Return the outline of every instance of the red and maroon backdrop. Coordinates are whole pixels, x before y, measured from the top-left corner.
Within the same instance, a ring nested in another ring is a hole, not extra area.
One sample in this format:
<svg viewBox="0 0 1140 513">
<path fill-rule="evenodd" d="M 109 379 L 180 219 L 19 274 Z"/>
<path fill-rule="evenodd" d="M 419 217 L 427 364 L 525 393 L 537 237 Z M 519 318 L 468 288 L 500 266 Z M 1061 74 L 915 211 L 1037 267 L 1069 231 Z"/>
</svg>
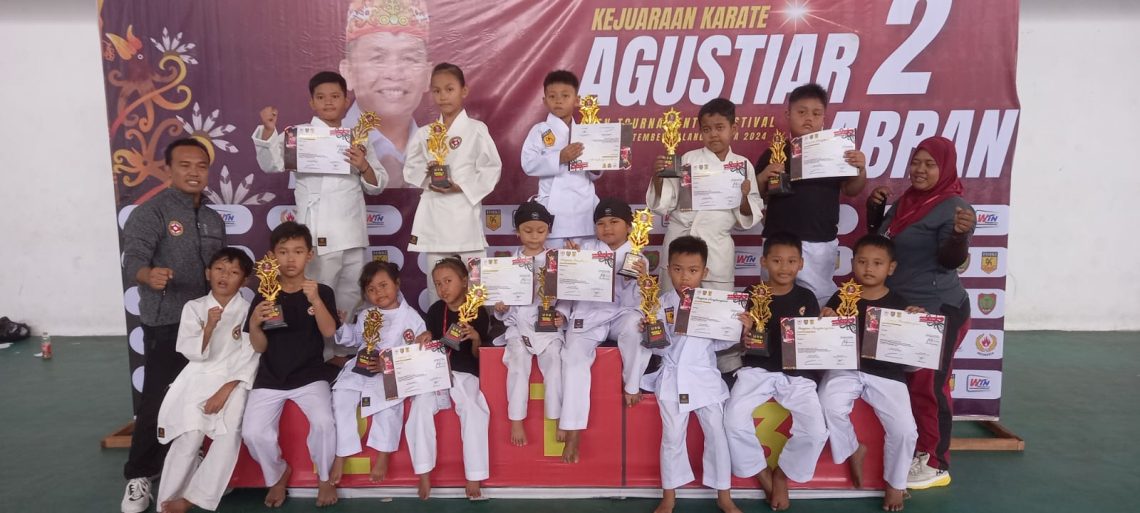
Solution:
<svg viewBox="0 0 1140 513">
<path fill-rule="evenodd" d="M 1018 2 L 977 0 L 867 0 L 744 2 L 725 1 L 534 1 L 378 0 L 356 10 L 358 21 L 391 24 L 391 32 L 421 36 L 426 53 L 374 57 L 348 54 L 349 1 L 263 0 L 177 0 L 162 2 L 107 0 L 99 3 L 113 176 L 121 226 L 132 208 L 166 186 L 161 149 L 176 137 L 197 136 L 215 153 L 208 196 L 226 220 L 231 242 L 258 256 L 266 251 L 268 230 L 291 215 L 294 201 L 288 174 L 266 174 L 258 170 L 250 137 L 262 106 L 278 106 L 281 127 L 310 120 L 306 82 L 315 71 L 340 69 L 345 60 L 385 78 L 352 83 L 352 97 L 374 100 L 419 98 L 413 121 L 423 125 L 436 115 L 421 78 L 434 63 L 448 61 L 463 67 L 469 87 L 468 114 L 487 123 L 504 163 L 501 183 L 485 202 L 485 227 L 493 252 L 515 245 L 510 219 L 515 206 L 537 192 L 537 182 L 520 171 L 518 154 L 528 128 L 547 115 L 541 101 L 543 75 L 554 68 L 571 69 L 582 77 L 581 93 L 599 95 L 602 117 L 634 125 L 634 172 L 613 172 L 598 181 L 599 194 L 643 204 L 650 157 L 662 152 L 656 120 L 671 106 L 687 116 L 680 152 L 699 147 L 694 116 L 702 103 L 722 95 L 738 105 L 739 137 L 733 151 L 755 158 L 762 152 L 774 127 L 787 129 L 784 117 L 786 94 L 798 84 L 815 80 L 832 92 L 827 124 L 858 127 L 858 145 L 867 155 L 870 186 L 889 185 L 899 194 L 906 186 L 905 173 L 911 150 L 922 138 L 941 134 L 955 141 L 968 199 L 977 207 L 979 223 L 970 260 L 960 271 L 974 307 L 973 329 L 959 351 L 953 384 L 957 414 L 996 419 L 999 410 L 1011 162 L 1019 115 L 1016 78 Z M 423 262 L 405 251 L 419 192 L 393 188 L 367 200 L 371 256 L 397 262 L 407 269 L 403 284 L 405 296 L 423 301 Z M 124 277 L 125 301 L 130 331 L 132 382 L 136 393 L 142 382 L 142 349 L 135 284 Z M 737 234 L 737 286 L 759 279 L 759 228 Z M 863 233 L 861 197 L 844 201 L 840 225 L 841 242 L 848 246 Z M 850 249 L 843 249 L 837 263 L 837 281 L 850 273 Z M 398 170 L 400 159 L 382 160 Z"/>
</svg>

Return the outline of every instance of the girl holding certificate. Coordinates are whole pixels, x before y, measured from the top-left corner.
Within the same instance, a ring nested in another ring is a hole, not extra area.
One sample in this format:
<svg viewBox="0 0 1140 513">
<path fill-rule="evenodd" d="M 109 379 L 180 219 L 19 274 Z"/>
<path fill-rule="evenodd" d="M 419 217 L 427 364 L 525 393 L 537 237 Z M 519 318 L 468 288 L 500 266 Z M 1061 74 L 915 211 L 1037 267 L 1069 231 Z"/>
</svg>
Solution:
<svg viewBox="0 0 1140 513">
<path fill-rule="evenodd" d="M 909 375 L 907 381 L 919 434 L 914 458 L 908 478 L 908 488 L 921 489 L 949 484 L 949 448 L 951 437 L 952 415 L 949 381 L 953 356 L 969 328 L 970 306 L 968 294 L 960 283 L 956 269 L 967 260 L 970 240 L 976 224 L 976 215 L 972 207 L 962 198 L 963 186 L 958 177 L 956 149 L 952 141 L 943 137 L 931 137 L 919 143 L 912 157 L 909 169 L 910 185 L 884 217 L 884 207 L 893 194 L 889 187 L 877 187 L 868 198 L 868 230 L 893 238 L 898 265 L 895 273 L 887 279 L 887 286 L 929 312 L 946 316 L 948 343 L 944 344 L 940 370 L 922 369 Z"/>
</svg>

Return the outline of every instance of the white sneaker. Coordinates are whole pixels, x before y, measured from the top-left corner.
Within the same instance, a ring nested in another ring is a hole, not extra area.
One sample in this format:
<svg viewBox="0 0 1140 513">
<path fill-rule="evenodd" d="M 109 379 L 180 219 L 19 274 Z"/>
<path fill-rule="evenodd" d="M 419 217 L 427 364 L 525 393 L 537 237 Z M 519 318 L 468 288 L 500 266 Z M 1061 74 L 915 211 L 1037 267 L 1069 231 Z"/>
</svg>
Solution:
<svg viewBox="0 0 1140 513">
<path fill-rule="evenodd" d="M 927 464 L 930 458 L 929 453 L 918 453 L 912 462 L 912 465 L 908 473 L 908 478 L 907 489 L 924 489 L 949 485 L 951 481 L 948 471 L 936 469 Z"/>
<path fill-rule="evenodd" d="M 123 513 L 144 513 L 149 507 L 152 499 L 151 490 L 151 481 L 146 478 L 135 478 L 128 481 L 121 504 L 121 509 Z"/>
</svg>

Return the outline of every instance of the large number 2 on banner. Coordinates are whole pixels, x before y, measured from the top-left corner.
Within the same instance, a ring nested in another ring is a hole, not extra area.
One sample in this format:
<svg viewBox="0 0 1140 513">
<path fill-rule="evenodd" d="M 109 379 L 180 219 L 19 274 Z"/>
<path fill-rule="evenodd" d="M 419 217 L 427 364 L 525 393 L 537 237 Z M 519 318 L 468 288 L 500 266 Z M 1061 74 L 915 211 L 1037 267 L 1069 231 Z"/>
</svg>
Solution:
<svg viewBox="0 0 1140 513">
<path fill-rule="evenodd" d="M 867 95 L 925 94 L 928 88 L 931 72 L 904 71 L 907 65 L 932 42 L 944 26 L 949 14 L 951 6 L 951 0 L 926 0 L 926 6 L 923 16 L 912 34 L 889 56 L 883 61 L 870 80 Z M 895 0 L 892 4 L 886 20 L 886 25 L 910 25 L 919 0 Z"/>
</svg>

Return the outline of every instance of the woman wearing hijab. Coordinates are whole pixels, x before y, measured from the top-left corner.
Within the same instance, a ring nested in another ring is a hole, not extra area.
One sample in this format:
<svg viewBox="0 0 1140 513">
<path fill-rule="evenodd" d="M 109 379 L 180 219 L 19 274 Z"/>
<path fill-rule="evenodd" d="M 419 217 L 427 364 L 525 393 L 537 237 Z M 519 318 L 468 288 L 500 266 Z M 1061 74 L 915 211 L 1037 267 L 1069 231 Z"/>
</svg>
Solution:
<svg viewBox="0 0 1140 513">
<path fill-rule="evenodd" d="M 897 265 L 895 273 L 886 280 L 889 288 L 902 294 L 910 303 L 947 317 L 946 332 L 948 336 L 943 348 L 940 370 L 921 369 L 907 376 L 912 406 L 919 433 L 915 456 L 908 477 L 908 489 L 922 489 L 949 484 L 949 447 L 951 439 L 952 415 L 949 381 L 953 356 L 968 330 L 971 311 L 968 295 L 958 279 L 957 268 L 967 260 L 970 240 L 976 223 L 975 211 L 961 196 L 963 188 L 958 176 L 956 151 L 952 141 L 943 137 L 932 137 L 920 142 L 913 155 L 909 167 L 910 185 L 884 216 L 884 207 L 892 195 L 891 188 L 883 186 L 875 189 L 868 199 L 868 230 L 891 237 L 895 245 Z"/>
</svg>

